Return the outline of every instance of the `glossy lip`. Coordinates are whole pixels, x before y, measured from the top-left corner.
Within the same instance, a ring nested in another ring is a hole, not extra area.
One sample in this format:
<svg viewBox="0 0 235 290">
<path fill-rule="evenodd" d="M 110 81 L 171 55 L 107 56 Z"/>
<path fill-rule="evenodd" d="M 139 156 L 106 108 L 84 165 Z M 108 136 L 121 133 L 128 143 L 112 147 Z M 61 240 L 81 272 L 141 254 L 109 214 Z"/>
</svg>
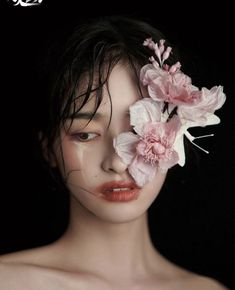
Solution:
<svg viewBox="0 0 235 290">
<path fill-rule="evenodd" d="M 138 198 L 140 189 L 134 182 L 126 181 L 111 181 L 100 186 L 95 190 L 103 195 L 100 196 L 106 200 L 113 202 L 127 202 L 132 200 L 136 200 Z M 128 190 L 117 191 L 113 191 L 114 188 L 128 188 Z"/>
</svg>

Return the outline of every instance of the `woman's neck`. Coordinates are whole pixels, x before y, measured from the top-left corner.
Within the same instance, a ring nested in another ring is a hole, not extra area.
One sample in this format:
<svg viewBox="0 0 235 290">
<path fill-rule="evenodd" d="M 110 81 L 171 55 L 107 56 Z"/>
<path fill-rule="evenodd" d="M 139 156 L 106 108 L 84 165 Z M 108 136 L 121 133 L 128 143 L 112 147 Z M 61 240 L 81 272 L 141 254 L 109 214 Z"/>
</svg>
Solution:
<svg viewBox="0 0 235 290">
<path fill-rule="evenodd" d="M 156 270 L 156 258 L 161 264 L 164 260 L 153 247 L 150 237 L 146 212 L 134 220 L 121 223 L 114 223 L 105 221 L 99 218 L 80 205 L 72 197 L 71 204 L 70 224 L 64 236 L 57 242 L 60 249 L 60 257 L 63 261 L 63 265 L 66 265 L 70 271 L 83 271 L 94 272 L 101 275 L 104 274 L 109 277 L 113 276 L 113 280 L 117 277 L 128 277 L 128 279 L 132 276 L 149 274 L 152 268 Z"/>
</svg>

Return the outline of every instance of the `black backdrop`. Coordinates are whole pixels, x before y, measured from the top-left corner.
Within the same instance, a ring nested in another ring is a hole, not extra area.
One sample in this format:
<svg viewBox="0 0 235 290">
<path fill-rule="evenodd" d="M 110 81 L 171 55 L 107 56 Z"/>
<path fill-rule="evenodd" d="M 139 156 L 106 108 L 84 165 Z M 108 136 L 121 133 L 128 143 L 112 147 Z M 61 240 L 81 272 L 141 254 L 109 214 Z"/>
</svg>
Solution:
<svg viewBox="0 0 235 290">
<path fill-rule="evenodd" d="M 53 185 L 35 159 L 32 134 L 34 114 L 38 111 L 37 101 L 34 97 L 37 87 L 35 79 L 38 57 L 43 50 L 45 42 L 57 29 L 82 17 L 97 16 L 112 14 L 126 14 L 138 17 L 149 21 L 161 30 L 169 40 L 178 45 L 182 58 L 182 70 L 191 76 L 194 84 L 210 88 L 215 85 L 223 85 L 227 100 L 223 108 L 217 112 L 222 121 L 219 125 L 204 128 L 200 133 L 215 133 L 215 136 L 201 142 L 210 152 L 209 156 L 199 151 L 198 158 L 189 160 L 184 168 L 175 168 L 170 171 L 166 185 L 150 210 L 150 227 L 154 243 L 161 252 L 171 260 L 193 271 L 213 277 L 234 289 L 234 196 L 234 123 L 234 80 L 234 54 L 232 25 L 233 21 L 230 15 L 230 6 L 211 6 L 207 12 L 201 3 L 190 4 L 191 7 L 178 4 L 174 6 L 169 2 L 165 4 L 151 3 L 130 4 L 128 8 L 121 2 L 107 4 L 97 3 L 90 3 L 80 6 L 78 1 L 54 1 L 44 0 L 40 6 L 32 7 L 14 7 L 11 0 L 1 0 L 1 87 L 1 153 L 0 234 L 0 254 L 47 244 L 60 236 L 66 227 L 68 210 L 67 211 L 68 200 L 64 195 L 53 190 Z"/>
</svg>

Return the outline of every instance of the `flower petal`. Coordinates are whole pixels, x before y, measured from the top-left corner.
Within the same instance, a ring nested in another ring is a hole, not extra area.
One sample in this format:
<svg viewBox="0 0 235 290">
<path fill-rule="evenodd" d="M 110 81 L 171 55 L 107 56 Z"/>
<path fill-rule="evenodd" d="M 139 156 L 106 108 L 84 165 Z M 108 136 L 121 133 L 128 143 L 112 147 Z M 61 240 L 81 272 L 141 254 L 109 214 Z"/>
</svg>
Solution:
<svg viewBox="0 0 235 290">
<path fill-rule="evenodd" d="M 124 163 L 128 165 L 131 164 L 132 161 L 136 153 L 135 151 L 136 145 L 136 144 L 139 140 L 138 136 L 130 132 L 126 132 L 119 134 L 113 141 L 113 145 L 117 154 L 121 158 Z"/>
<path fill-rule="evenodd" d="M 161 169 L 161 171 L 166 172 L 167 172 L 167 170 L 177 164 L 179 160 L 178 154 L 175 150 L 170 153 L 170 158 L 166 158 L 162 159 L 159 160 L 159 169 Z"/>
<path fill-rule="evenodd" d="M 142 68 L 140 72 L 140 79 L 144 86 L 149 84 L 152 83 L 153 80 L 159 76 L 158 70 L 156 70 L 156 66 L 155 64 L 155 68 L 153 64 L 148 64 L 143 67 Z"/>
<path fill-rule="evenodd" d="M 157 170 L 156 166 L 152 166 L 150 163 L 144 162 L 144 161 L 140 156 L 138 157 L 136 156 L 130 166 L 128 167 L 129 171 L 129 172 L 134 179 L 137 185 L 141 187 L 145 185 L 145 184 L 149 182 L 153 179 L 155 175 Z"/>
<path fill-rule="evenodd" d="M 204 126 L 218 124 L 221 120 L 216 116 L 214 114 L 215 110 L 219 109 L 224 103 L 226 98 L 223 90 L 222 86 L 216 87 L 216 86 L 209 90 L 206 88 L 202 88 L 201 93 L 201 97 L 199 101 L 195 104 L 187 106 L 183 105 L 178 107 L 177 112 L 181 119 L 185 120 L 191 121 L 188 126 L 189 127 Z"/>
<path fill-rule="evenodd" d="M 160 121 L 161 115 L 161 105 L 158 103 L 149 98 L 145 98 L 136 102 L 134 105 L 130 106 L 130 121 L 132 126 L 134 126 L 135 131 L 141 136 L 142 136 L 144 127 L 147 123 Z"/>
<path fill-rule="evenodd" d="M 185 164 L 185 156 L 184 139 L 184 127 L 182 126 L 178 132 L 176 136 L 176 138 L 174 144 L 174 149 L 178 154 L 178 163 L 180 166 L 184 166 Z"/>
</svg>

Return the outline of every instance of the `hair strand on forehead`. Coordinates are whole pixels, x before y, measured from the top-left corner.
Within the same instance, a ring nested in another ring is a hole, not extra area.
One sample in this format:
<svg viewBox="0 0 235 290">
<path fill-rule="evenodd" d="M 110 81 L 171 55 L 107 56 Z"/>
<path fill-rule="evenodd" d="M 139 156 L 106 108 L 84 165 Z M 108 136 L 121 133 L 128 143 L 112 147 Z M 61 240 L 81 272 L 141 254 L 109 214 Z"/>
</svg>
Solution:
<svg viewBox="0 0 235 290">
<path fill-rule="evenodd" d="M 151 36 L 155 41 L 159 41 L 163 36 L 159 31 L 148 24 L 144 22 L 130 18 L 121 16 L 111 16 L 91 21 L 84 25 L 76 27 L 68 38 L 60 44 L 51 58 L 45 75 L 49 80 L 49 90 L 47 111 L 45 113 L 45 118 L 44 127 L 39 129 L 47 139 L 48 149 L 53 151 L 53 144 L 59 135 L 60 129 L 64 126 L 68 119 L 70 120 L 70 126 L 76 116 L 84 107 L 91 98 L 95 98 L 95 104 L 93 113 L 91 120 L 95 115 L 103 99 L 103 86 L 106 85 L 108 89 L 108 80 L 111 72 L 116 65 L 121 62 L 127 65 L 132 72 L 136 80 L 136 84 L 141 95 L 142 95 L 141 87 L 139 77 L 139 70 L 148 60 L 150 56 L 149 50 L 141 44 L 146 38 Z M 110 125 L 112 114 L 112 96 L 108 90 L 111 109 L 109 123 Z M 173 58 L 171 62 L 176 62 Z"/>
</svg>

